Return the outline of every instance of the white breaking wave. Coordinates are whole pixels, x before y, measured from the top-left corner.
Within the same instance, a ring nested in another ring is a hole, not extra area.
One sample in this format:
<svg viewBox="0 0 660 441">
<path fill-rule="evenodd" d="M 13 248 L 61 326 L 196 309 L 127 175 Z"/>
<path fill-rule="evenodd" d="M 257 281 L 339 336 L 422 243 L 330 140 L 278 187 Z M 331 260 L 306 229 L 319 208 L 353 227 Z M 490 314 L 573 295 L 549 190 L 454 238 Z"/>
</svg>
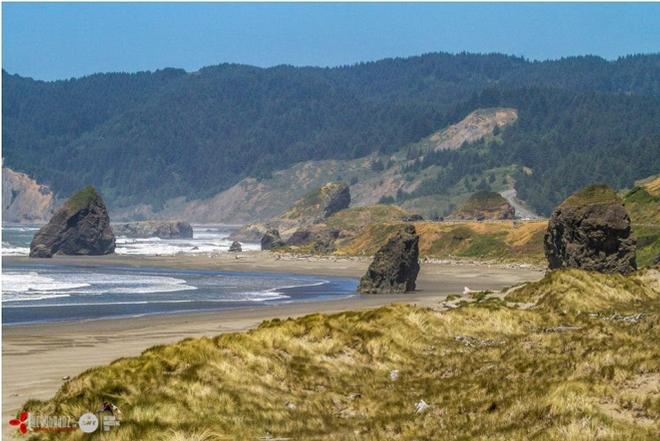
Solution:
<svg viewBox="0 0 660 441">
<path fill-rule="evenodd" d="M 192 239 L 130 238 L 120 236 L 116 238 L 116 253 L 122 255 L 154 255 L 171 256 L 179 254 L 211 254 L 223 252 L 227 252 L 232 242 L 228 240 L 229 232 L 213 227 L 194 227 Z M 2 241 L 2 256 L 29 256 L 29 244 L 33 235 L 38 229 L 37 227 L 27 227 L 5 226 L 2 230 L 6 236 L 10 237 L 10 241 Z M 242 249 L 246 251 L 251 250 L 260 250 L 260 245 L 255 243 L 242 243 Z"/>
<path fill-rule="evenodd" d="M 147 275 L 133 275 L 127 274 L 115 275 L 96 273 L 85 273 L 75 274 L 71 273 L 41 274 L 32 271 L 27 273 L 10 271 L 3 273 L 2 284 L 2 302 L 42 300 L 59 297 L 68 297 L 72 295 L 132 294 L 144 294 L 196 290 L 195 286 L 188 285 L 185 280 L 172 277 Z"/>
<path fill-rule="evenodd" d="M 9 272 L 4 272 L 2 279 L 2 289 L 3 293 L 15 293 L 61 291 L 68 290 L 90 286 L 87 282 L 59 281 L 53 278 L 41 275 L 36 272 L 21 273 Z"/>
<path fill-rule="evenodd" d="M 25 256 L 29 255 L 29 251 L 30 251 L 29 247 L 16 247 L 4 242 L 2 244 L 2 256 Z"/>
<path fill-rule="evenodd" d="M 186 239 L 134 238 L 121 237 L 117 238 L 116 242 L 117 246 L 115 251 L 117 254 L 130 255 L 166 255 L 168 256 L 180 254 L 211 254 L 221 252 L 227 252 L 232 242 L 228 239 L 229 233 L 214 228 L 204 227 L 194 227 L 194 239 Z M 259 250 L 261 245 L 252 243 L 244 243 L 242 246 L 243 250 Z"/>
</svg>

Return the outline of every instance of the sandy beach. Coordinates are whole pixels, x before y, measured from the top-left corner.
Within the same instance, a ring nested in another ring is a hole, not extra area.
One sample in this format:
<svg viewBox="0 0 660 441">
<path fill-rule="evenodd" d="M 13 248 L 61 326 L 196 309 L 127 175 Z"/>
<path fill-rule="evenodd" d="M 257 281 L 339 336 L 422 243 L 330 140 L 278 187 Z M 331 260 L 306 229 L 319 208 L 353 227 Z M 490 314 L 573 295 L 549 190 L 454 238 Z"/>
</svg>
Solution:
<svg viewBox="0 0 660 441">
<path fill-rule="evenodd" d="M 151 316 L 133 318 L 31 325 L 3 326 L 2 377 L 3 419 L 11 418 L 25 401 L 32 398 L 44 399 L 53 395 L 66 378 L 75 376 L 89 368 L 108 363 L 118 358 L 135 356 L 151 346 L 174 342 L 187 337 L 210 336 L 225 332 L 241 331 L 254 327 L 265 319 L 293 317 L 319 312 L 328 313 L 377 307 L 394 302 L 404 302 L 431 306 L 438 305 L 449 294 L 462 292 L 465 286 L 475 290 L 496 289 L 540 278 L 544 274 L 541 269 L 506 265 L 493 265 L 447 262 L 439 263 L 427 262 L 422 264 L 415 293 L 393 296 L 357 296 L 336 300 L 301 303 L 264 307 L 252 307 L 227 311 Z M 257 252 L 246 252 L 236 256 L 231 255 L 152 257 L 122 256 L 84 257 L 59 256 L 53 259 L 43 259 L 44 264 L 52 263 L 82 266 L 118 265 L 136 267 L 182 268 L 253 272 L 284 272 L 301 274 L 330 275 L 359 278 L 364 272 L 371 260 L 366 258 L 334 258 L 300 257 Z M 3 261 L 21 261 L 21 257 L 4 257 Z"/>
</svg>

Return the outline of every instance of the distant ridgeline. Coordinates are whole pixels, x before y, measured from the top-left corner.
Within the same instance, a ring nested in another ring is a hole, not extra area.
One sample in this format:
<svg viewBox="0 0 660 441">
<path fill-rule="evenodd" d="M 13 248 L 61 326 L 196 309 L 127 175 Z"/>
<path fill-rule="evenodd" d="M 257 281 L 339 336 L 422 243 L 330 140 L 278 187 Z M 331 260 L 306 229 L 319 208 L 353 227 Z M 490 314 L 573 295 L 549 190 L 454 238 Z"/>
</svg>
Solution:
<svg viewBox="0 0 660 441">
<path fill-rule="evenodd" d="M 443 193 L 448 188 L 461 184 L 488 191 L 494 182 L 481 183 L 486 171 L 516 166 L 513 177 L 519 197 L 543 215 L 573 191 L 591 182 L 604 182 L 616 188 L 630 187 L 634 181 L 660 171 L 660 55 L 631 56 L 609 62 L 597 57 L 577 57 L 535 63 L 513 56 L 438 53 L 331 68 L 299 68 L 285 65 L 266 69 L 227 64 L 205 68 L 191 74 L 177 68 L 131 74 L 100 74 L 64 81 L 42 82 L 3 72 L 3 153 L 6 165 L 47 185 L 62 199 L 84 185 L 94 185 L 103 193 L 111 208 L 149 203 L 156 211 L 172 198 L 205 199 L 227 189 L 247 177 L 269 178 L 273 172 L 307 160 L 348 159 L 406 151 L 411 164 L 404 170 L 410 175 L 437 165 L 419 187 L 391 196 L 397 203 Z M 457 123 L 477 108 L 516 108 L 517 120 L 487 138 L 456 149 L 444 149 L 425 154 L 411 146 L 448 125 Z M 351 182 L 337 168 L 335 178 Z"/>
</svg>

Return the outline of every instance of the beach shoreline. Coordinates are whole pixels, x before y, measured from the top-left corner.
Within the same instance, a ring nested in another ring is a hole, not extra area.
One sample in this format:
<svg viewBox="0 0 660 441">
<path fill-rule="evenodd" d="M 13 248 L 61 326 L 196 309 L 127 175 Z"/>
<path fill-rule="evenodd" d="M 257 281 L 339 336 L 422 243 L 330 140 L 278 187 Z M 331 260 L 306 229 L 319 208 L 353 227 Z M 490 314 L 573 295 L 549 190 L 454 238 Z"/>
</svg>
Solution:
<svg viewBox="0 0 660 441">
<path fill-rule="evenodd" d="M 416 292 L 398 295 L 358 295 L 330 300 L 321 300 L 265 306 L 255 306 L 217 311 L 196 312 L 71 322 L 60 322 L 2 326 L 3 414 L 4 419 L 13 417 L 27 399 L 46 399 L 53 395 L 68 377 L 73 377 L 92 367 L 109 363 L 119 358 L 135 356 L 152 346 L 170 343 L 186 338 L 218 335 L 222 333 L 244 331 L 258 326 L 262 321 L 277 318 L 297 317 L 314 313 L 328 313 L 375 308 L 393 303 L 410 303 L 437 308 L 447 295 L 462 292 L 465 285 L 474 290 L 497 289 L 541 278 L 544 272 L 536 268 L 466 263 L 422 263 Z M 244 272 L 280 272 L 323 276 L 360 277 L 369 265 L 371 258 L 306 257 L 257 252 L 236 254 L 176 256 L 58 256 L 52 259 L 43 259 L 39 263 L 90 267 L 110 265 L 143 268 L 176 268 Z M 3 261 L 21 262 L 27 259 L 23 257 L 3 257 Z"/>
</svg>

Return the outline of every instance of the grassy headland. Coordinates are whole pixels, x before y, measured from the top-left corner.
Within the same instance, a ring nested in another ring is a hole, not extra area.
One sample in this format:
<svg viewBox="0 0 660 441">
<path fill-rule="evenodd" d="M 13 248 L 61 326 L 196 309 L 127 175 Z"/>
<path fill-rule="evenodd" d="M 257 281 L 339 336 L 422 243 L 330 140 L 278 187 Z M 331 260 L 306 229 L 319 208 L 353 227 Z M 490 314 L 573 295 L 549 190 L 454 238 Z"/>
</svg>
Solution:
<svg viewBox="0 0 660 441">
<path fill-rule="evenodd" d="M 571 440 L 656 440 L 660 431 L 660 357 L 659 338 L 660 286 L 658 270 L 647 270 L 628 277 L 597 274 L 571 270 L 553 272 L 540 281 L 509 290 L 504 296 L 484 293 L 457 298 L 451 311 L 396 304 L 374 310 L 327 315 L 315 314 L 296 319 L 266 321 L 254 331 L 188 340 L 149 349 L 138 357 L 120 359 L 107 366 L 94 368 L 65 383 L 51 401 L 26 403 L 30 411 L 80 414 L 109 399 L 124 411 L 121 427 L 106 435 L 60 434 L 40 435 L 35 439 L 193 440 L 256 439 L 269 436 L 296 439 L 316 439 Z M 419 411 L 421 400 L 430 406 Z"/>
<path fill-rule="evenodd" d="M 644 180 L 638 181 L 633 189 L 626 193 L 623 198 L 626 209 L 630 215 L 633 225 L 633 229 L 637 238 L 637 258 L 638 266 L 645 266 L 653 263 L 654 259 L 660 255 L 660 176 L 653 176 Z"/>
<path fill-rule="evenodd" d="M 423 221 L 414 223 L 420 238 L 420 257 L 425 258 L 468 260 L 480 260 L 498 262 L 521 262 L 539 264 L 544 263 L 543 246 L 543 236 L 547 227 L 547 221 L 521 222 L 512 221 L 490 222 L 465 221 L 461 222 L 427 222 Z M 337 249 L 333 254 L 339 256 L 372 256 L 402 224 L 398 211 L 391 208 L 377 216 L 369 214 L 371 207 L 362 207 L 357 209 L 344 210 L 329 218 L 326 222 L 328 226 L 348 231 L 350 234 L 337 240 Z M 278 251 L 298 253 L 313 253 L 311 245 L 281 247 Z M 381 221 L 362 223 L 356 217 L 373 219 L 383 218 Z"/>
</svg>

